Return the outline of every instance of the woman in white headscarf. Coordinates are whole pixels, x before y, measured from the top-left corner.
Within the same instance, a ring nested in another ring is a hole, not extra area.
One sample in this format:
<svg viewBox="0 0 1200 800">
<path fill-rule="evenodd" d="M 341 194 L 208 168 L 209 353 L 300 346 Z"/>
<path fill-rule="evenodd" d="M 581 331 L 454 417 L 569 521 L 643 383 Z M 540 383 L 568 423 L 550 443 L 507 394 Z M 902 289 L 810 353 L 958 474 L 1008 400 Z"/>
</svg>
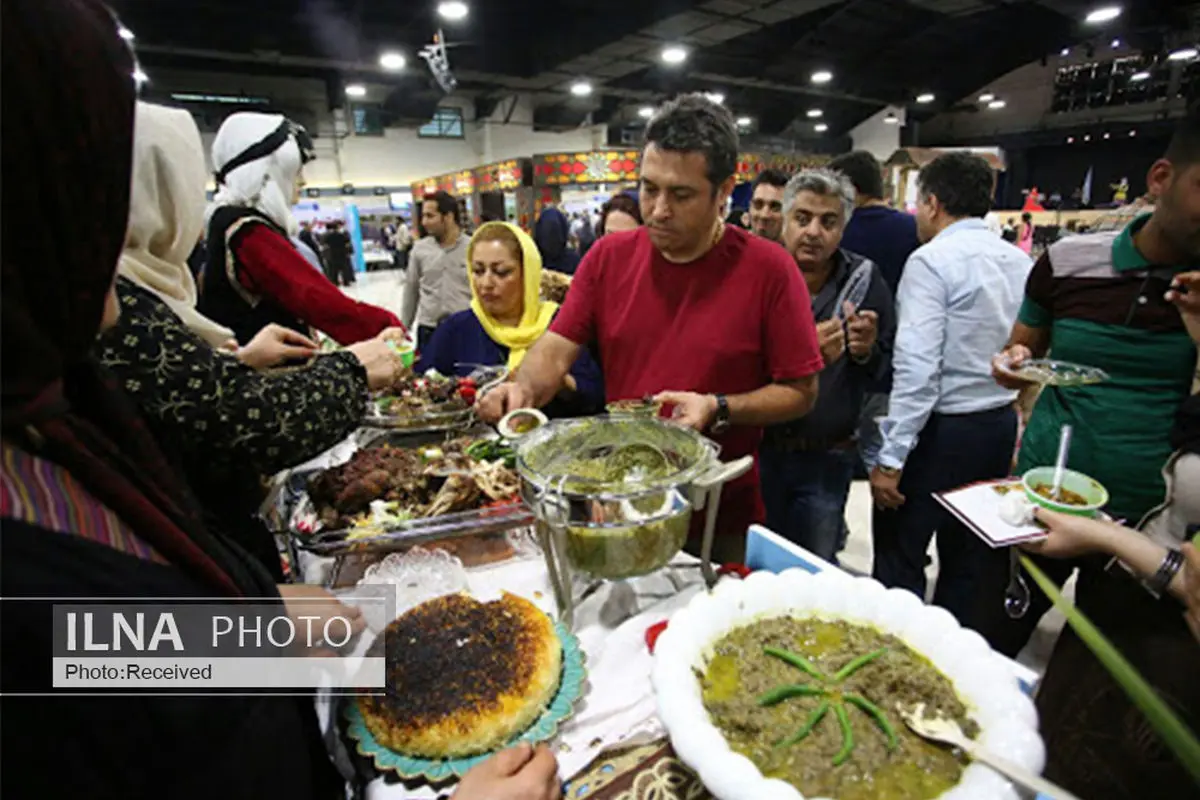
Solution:
<svg viewBox="0 0 1200 800">
<path fill-rule="evenodd" d="M 214 347 L 224 347 L 234 336 L 232 331 L 197 312 L 197 287 L 186 261 L 203 233 L 206 171 L 203 158 L 195 158 L 194 154 L 203 152 L 198 129 L 187 111 L 143 104 L 138 106 L 130 213 L 124 248 L 119 263 L 119 273 L 156 294 L 194 331 Z"/>
<path fill-rule="evenodd" d="M 188 112 L 139 102 L 136 113 L 130 219 L 116 285 L 121 309 L 119 321 L 100 338 L 99 356 L 135 402 L 164 451 L 173 455 L 205 507 L 212 509 L 220 524 L 278 574 L 279 563 L 272 539 L 253 514 L 261 501 L 260 477 L 309 459 L 343 439 L 360 424 L 369 390 L 388 386 L 400 364 L 386 341 L 377 338 L 352 345 L 344 352 L 316 356 L 305 368 L 267 373 L 251 368 L 282 359 L 311 356 L 317 346 L 295 332 L 269 325 L 238 353 L 243 363 L 219 349 L 232 334 L 194 309 L 195 287 L 184 259 L 202 227 L 205 169 L 202 145 L 195 123 Z"/>
<path fill-rule="evenodd" d="M 302 167 L 314 158 L 311 141 L 303 128 L 280 115 L 241 111 L 225 119 L 212 146 L 212 160 L 218 187 L 209 216 L 207 239 L 208 258 L 200 309 L 206 316 L 232 329 L 238 341 L 244 343 L 265 327 L 274 323 L 306 335 L 311 327 L 324 332 L 343 345 L 371 338 L 390 328 L 403 328 L 398 318 L 386 310 L 352 300 L 311 267 L 290 241 L 299 230 L 291 211 L 303 186 Z"/>
</svg>

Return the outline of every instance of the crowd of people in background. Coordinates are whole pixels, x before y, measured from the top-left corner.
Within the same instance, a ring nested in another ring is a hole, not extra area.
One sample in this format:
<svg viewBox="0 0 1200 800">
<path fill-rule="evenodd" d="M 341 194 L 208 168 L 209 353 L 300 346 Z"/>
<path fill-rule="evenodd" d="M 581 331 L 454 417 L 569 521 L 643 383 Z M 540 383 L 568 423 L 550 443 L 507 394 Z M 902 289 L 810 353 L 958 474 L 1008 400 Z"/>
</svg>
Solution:
<svg viewBox="0 0 1200 800">
<path fill-rule="evenodd" d="M 493 423 L 513 408 L 544 407 L 552 417 L 599 413 L 607 402 L 653 397 L 675 421 L 714 438 L 727 461 L 751 456 L 755 467 L 723 490 L 714 559 L 742 561 L 748 525 L 758 521 L 832 562 L 846 543 L 845 506 L 855 472 L 869 475 L 876 579 L 926 597 L 927 548 L 934 539 L 939 566 L 932 600 L 1009 656 L 1022 649 L 1046 604 L 1036 593 L 1032 613 L 1014 620 L 1003 609 L 1010 554 L 987 546 L 933 499 L 941 491 L 1018 472 L 1051 463 L 1062 424 L 1075 430 L 1071 465 L 1108 487 L 1110 519 L 1084 519 L 1038 510 L 1049 537 L 1027 546 L 1056 582 L 1077 571 L 1079 605 L 1194 726 L 1200 712 L 1194 665 L 1200 630 L 1200 557 L 1187 541 L 1200 524 L 1200 371 L 1200 118 L 1188 116 L 1146 178 L 1153 199 L 1117 230 L 1062 238 L 1032 258 L 1033 216 L 1025 214 L 1009 240 L 987 224 L 996 180 L 987 161 L 964 151 L 944 153 L 922 168 L 914 215 L 888 206 L 879 162 L 863 151 L 790 175 L 767 169 L 754 180 L 748 208 L 730 210 L 740 140 L 729 110 L 700 93 L 663 103 L 647 124 L 637 192 L 612 196 L 596 214 L 543 207 L 529 235 L 512 222 L 490 221 L 469 232 L 459 200 L 442 191 L 421 198 L 415 238 L 400 219 L 385 237 L 404 273 L 401 314 L 354 300 L 338 288 L 354 284 L 352 243 L 340 224 L 300 225 L 292 214 L 314 151 L 305 129 L 281 115 L 237 111 L 223 122 L 210 150 L 217 195 L 204 209 L 205 159 L 196 125 L 187 113 L 136 101 L 133 57 L 110 12 L 94 0 L 52 0 L 6 5 L 2 55 L 6 72 L 41 77 L 7 86 L 2 170 L 13 185 L 46 187 L 37 204 L 5 204 L 3 231 L 3 586 L 8 597 L 260 597 L 320 600 L 303 611 L 362 619 L 325 590 L 288 584 L 270 534 L 253 516 L 264 475 L 313 458 L 359 426 L 370 391 L 390 385 L 403 368 L 394 341 L 415 338 L 420 364 L 450 374 L 492 365 L 508 377 L 478 399 L 478 416 Z M 8 763 L 30 795 L 217 796 L 231 785 L 253 796 L 328 797 L 340 792 L 308 697 L 7 698 L 3 734 Z M 1086 797 L 1166 797 L 1189 779 L 1131 717 L 1131 705 L 1073 631 L 1059 638 L 1037 698 L 1051 779 Z M 47 691 L 52 645 L 49 608 L 27 602 L 5 610 L 3 690 Z M 512 795 L 543 800 L 560 792 L 553 753 L 524 748 L 484 763 L 458 785 L 455 800 Z M 1035 390 L 1014 369 L 1045 354 L 1105 369 L 1107 383 L 1045 389 L 1034 399 L 1018 446 L 1019 417 Z M 573 276 L 563 306 L 540 296 L 545 269 Z M 56 228 L 62 218 L 81 221 L 69 238 Z M 317 331 L 343 346 L 322 354 Z M 698 549 L 698 514 L 687 548 Z M 151 750 L 166 769 L 146 767 Z"/>
</svg>

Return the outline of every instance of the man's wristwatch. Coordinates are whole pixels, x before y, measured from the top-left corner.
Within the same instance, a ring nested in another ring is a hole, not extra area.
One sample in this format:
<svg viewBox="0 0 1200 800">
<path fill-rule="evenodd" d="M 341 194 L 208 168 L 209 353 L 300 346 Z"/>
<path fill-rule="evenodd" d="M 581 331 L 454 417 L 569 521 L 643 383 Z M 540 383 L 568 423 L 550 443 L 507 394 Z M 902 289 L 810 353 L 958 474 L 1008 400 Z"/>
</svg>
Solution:
<svg viewBox="0 0 1200 800">
<path fill-rule="evenodd" d="M 730 411 L 726 395 L 722 394 L 716 394 L 715 397 L 717 404 L 717 408 L 714 420 L 710 427 L 710 432 L 714 434 L 719 434 L 723 433 L 729 429 L 731 425 L 730 418 Z"/>
<path fill-rule="evenodd" d="M 883 466 L 885 465 L 877 465 L 877 469 L 885 476 L 890 477 L 894 477 L 902 473 L 902 468 Z"/>
</svg>

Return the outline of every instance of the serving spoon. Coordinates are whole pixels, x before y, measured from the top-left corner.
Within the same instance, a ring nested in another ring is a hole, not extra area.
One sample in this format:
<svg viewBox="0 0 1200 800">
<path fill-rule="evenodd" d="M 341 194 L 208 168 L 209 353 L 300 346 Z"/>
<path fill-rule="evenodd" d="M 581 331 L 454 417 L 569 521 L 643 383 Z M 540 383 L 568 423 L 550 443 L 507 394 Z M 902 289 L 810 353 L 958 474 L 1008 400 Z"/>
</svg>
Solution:
<svg viewBox="0 0 1200 800">
<path fill-rule="evenodd" d="M 897 703 L 897 712 L 912 731 L 923 738 L 953 746 L 965 752 L 972 760 L 987 766 L 1021 787 L 1057 800 L 1081 800 L 1077 796 L 1021 767 L 984 750 L 981 746 L 966 736 L 956 722 L 940 715 L 935 717 L 925 715 L 925 703 L 907 706 Z"/>
</svg>

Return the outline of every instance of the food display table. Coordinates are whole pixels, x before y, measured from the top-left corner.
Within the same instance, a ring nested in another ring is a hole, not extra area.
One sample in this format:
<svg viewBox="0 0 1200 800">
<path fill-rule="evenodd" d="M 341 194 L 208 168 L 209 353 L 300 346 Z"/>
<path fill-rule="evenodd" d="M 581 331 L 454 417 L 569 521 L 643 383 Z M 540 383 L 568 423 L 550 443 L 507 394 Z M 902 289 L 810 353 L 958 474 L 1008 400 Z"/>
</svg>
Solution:
<svg viewBox="0 0 1200 800">
<path fill-rule="evenodd" d="M 654 660 L 645 643 L 646 630 L 686 605 L 704 586 L 697 560 L 681 553 L 666 570 L 633 581 L 604 584 L 577 607 L 575 630 L 587 659 L 588 683 L 574 716 L 564 724 L 554 745 L 567 798 L 589 800 L 688 800 L 710 796 L 693 773 L 676 759 L 658 719 L 650 676 Z M 553 615 L 555 602 L 543 559 L 529 555 L 467 570 L 470 592 L 481 599 L 492 599 L 505 590 L 523 596 Z M 834 566 L 759 526 L 751 528 L 747 551 L 748 567 L 776 572 L 796 566 L 813 573 L 830 571 L 845 575 Z M 403 798 L 434 798 L 450 794 L 452 786 L 407 785 L 390 774 L 380 775 L 341 737 L 358 774 L 367 782 L 366 796 L 375 800 L 399 800 Z M 301 570 L 309 582 L 319 582 L 331 559 L 308 558 L 301 558 Z M 1026 691 L 1030 691 L 1038 676 L 1032 671 L 1011 661 L 1011 668 Z"/>
</svg>

